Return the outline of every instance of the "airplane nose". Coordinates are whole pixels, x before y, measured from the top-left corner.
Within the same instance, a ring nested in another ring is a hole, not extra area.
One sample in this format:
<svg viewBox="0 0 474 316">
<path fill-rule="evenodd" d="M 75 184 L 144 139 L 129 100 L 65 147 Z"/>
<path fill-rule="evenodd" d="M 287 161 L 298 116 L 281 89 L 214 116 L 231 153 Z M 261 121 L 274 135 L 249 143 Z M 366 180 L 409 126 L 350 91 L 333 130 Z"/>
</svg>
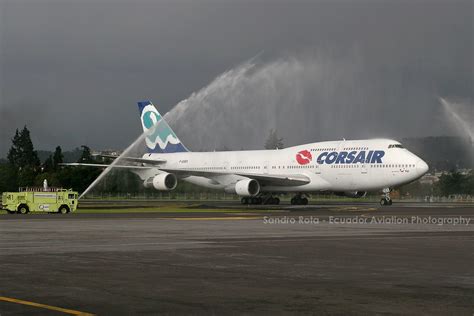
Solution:
<svg viewBox="0 0 474 316">
<path fill-rule="evenodd" d="M 418 172 L 420 175 L 424 175 L 429 170 L 429 166 L 424 161 L 420 159 L 416 164 L 416 168 Z"/>
</svg>

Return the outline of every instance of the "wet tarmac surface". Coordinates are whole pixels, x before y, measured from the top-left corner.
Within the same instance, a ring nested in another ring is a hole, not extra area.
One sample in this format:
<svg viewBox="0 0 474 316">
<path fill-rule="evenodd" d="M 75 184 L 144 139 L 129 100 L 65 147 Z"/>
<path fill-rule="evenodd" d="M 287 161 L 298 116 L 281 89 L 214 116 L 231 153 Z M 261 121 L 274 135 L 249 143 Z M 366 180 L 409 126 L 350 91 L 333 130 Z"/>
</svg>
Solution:
<svg viewBox="0 0 474 316">
<path fill-rule="evenodd" d="M 276 207 L 245 207 L 229 201 L 189 205 L 198 209 L 226 208 L 230 211 L 197 213 L 190 211 L 154 213 L 39 215 L 0 215 L 0 315 L 54 315 L 84 312 L 101 315 L 160 314 L 311 314 L 436 314 L 472 315 L 474 308 L 474 208 L 470 205 L 443 205 L 403 203 L 383 208 L 373 203 L 312 205 L 307 207 L 283 205 Z M 26 305 L 23 301 L 45 305 L 41 306 Z"/>
</svg>

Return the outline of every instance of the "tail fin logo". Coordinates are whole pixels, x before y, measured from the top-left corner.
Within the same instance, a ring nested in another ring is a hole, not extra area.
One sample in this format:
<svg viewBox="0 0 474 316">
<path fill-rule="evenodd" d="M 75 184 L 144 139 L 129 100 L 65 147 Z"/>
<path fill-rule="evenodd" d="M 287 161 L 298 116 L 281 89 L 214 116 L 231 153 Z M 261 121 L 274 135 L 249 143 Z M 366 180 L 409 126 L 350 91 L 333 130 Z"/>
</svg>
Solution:
<svg viewBox="0 0 474 316">
<path fill-rule="evenodd" d="M 171 152 L 188 151 L 181 143 L 172 130 L 153 105 L 149 103 L 145 105 L 142 102 L 139 106 L 141 110 L 141 120 L 143 129 L 146 135 L 145 140 L 147 146 L 150 152 L 159 152 L 166 153 Z"/>
<path fill-rule="evenodd" d="M 143 124 L 146 129 L 149 130 L 158 123 L 158 122 L 161 118 L 158 113 L 151 111 L 147 111 L 149 112 L 144 113 L 143 118 Z"/>
</svg>

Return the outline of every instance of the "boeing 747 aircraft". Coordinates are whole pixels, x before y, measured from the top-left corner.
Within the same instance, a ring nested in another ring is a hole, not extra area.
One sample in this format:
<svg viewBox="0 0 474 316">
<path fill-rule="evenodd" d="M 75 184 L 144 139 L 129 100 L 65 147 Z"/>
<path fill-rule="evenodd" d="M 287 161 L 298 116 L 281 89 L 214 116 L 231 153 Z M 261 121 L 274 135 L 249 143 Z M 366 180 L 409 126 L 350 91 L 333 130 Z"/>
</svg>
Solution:
<svg viewBox="0 0 474 316">
<path fill-rule="evenodd" d="M 279 204 L 279 198 L 273 195 L 280 193 L 293 192 L 294 196 L 291 200 L 291 204 L 307 204 L 308 200 L 305 194 L 326 191 L 351 197 L 364 197 L 367 191 L 383 191 L 381 205 L 391 205 L 390 188 L 411 182 L 423 176 L 428 170 L 428 165 L 421 159 L 403 147 L 399 142 L 388 139 L 346 140 L 318 142 L 274 150 L 226 151 L 222 152 L 189 152 L 150 101 L 144 101 L 138 103 L 148 153 L 139 158 L 131 157 L 119 158 L 128 164 L 113 165 L 117 168 L 128 168 L 142 179 L 145 187 L 168 191 L 176 188 L 178 181 L 185 181 L 208 188 L 222 190 L 240 195 L 242 204 Z M 84 165 L 102 167 L 108 166 L 101 164 L 85 164 L 76 163 L 67 165 Z"/>
</svg>

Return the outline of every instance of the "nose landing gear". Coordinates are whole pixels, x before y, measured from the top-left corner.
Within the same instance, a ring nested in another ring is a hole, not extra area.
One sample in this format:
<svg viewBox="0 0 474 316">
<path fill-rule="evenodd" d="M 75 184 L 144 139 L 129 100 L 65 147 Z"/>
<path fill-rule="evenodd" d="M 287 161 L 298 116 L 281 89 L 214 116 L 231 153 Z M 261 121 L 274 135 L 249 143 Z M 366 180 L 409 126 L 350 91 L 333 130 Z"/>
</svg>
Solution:
<svg viewBox="0 0 474 316">
<path fill-rule="evenodd" d="M 381 206 L 392 205 L 392 201 L 390 197 L 390 189 L 388 188 L 384 188 L 383 191 L 383 195 L 380 201 L 380 204 Z"/>
</svg>

